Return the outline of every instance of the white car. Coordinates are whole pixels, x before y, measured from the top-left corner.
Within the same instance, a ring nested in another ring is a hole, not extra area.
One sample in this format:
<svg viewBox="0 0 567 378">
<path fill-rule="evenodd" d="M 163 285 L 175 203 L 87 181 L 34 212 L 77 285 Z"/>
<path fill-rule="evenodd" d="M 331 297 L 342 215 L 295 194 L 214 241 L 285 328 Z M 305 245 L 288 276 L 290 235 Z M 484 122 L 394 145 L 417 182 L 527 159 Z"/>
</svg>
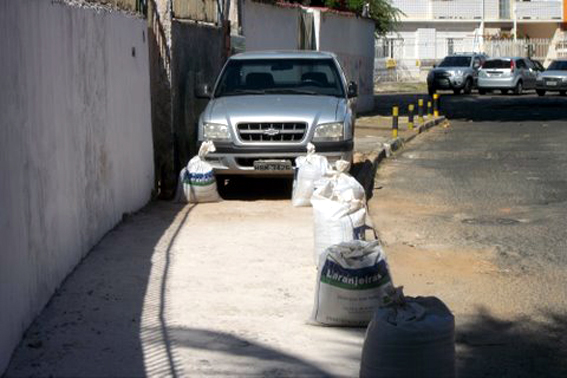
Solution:
<svg viewBox="0 0 567 378">
<path fill-rule="evenodd" d="M 567 60 L 554 60 L 549 66 L 538 78 L 536 85 L 536 91 L 539 96 L 544 96 L 546 92 L 550 91 L 559 92 L 563 96 L 567 94 Z"/>
</svg>

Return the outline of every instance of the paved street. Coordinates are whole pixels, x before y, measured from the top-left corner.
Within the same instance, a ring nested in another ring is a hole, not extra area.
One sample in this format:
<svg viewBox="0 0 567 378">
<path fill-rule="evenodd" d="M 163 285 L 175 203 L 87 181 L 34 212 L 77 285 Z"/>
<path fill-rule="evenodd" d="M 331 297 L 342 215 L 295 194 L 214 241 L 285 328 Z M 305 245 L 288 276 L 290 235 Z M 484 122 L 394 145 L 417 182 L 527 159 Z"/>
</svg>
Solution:
<svg viewBox="0 0 567 378">
<path fill-rule="evenodd" d="M 72 274 L 27 333 L 9 367 L 6 376 L 264 376 L 357 376 L 364 329 L 322 328 L 307 324 L 313 302 L 315 268 L 312 262 L 313 229 L 311 209 L 291 207 L 289 180 L 232 180 L 222 192 L 225 202 L 192 206 L 157 203 L 132 216 L 107 235 Z M 456 315 L 459 377 L 563 377 L 567 375 L 567 300 L 566 245 L 567 161 L 566 99 L 555 96 L 541 99 L 534 96 L 455 97 L 443 97 L 444 112 L 453 118 L 448 129 L 438 127 L 419 135 L 378 169 L 370 211 L 384 241 L 395 284 L 404 286 L 407 295 L 434 295 L 446 302 Z M 391 103 L 408 101 L 416 96 L 379 96 L 377 110 L 385 115 Z"/>
<path fill-rule="evenodd" d="M 566 375 L 567 343 L 565 336 L 567 329 L 567 241 L 567 130 L 564 98 L 525 96 L 456 97 L 451 95 L 443 98 L 445 112 L 452 120 L 450 129 L 436 129 L 418 138 L 378 169 L 375 195 L 369 204 L 388 247 L 396 284 L 405 285 L 407 293 L 415 295 L 429 294 L 438 296 L 447 302 L 457 316 L 458 365 L 460 377 L 562 377 Z M 391 97 L 379 96 L 385 112 L 387 101 L 401 103 L 410 96 Z"/>
</svg>

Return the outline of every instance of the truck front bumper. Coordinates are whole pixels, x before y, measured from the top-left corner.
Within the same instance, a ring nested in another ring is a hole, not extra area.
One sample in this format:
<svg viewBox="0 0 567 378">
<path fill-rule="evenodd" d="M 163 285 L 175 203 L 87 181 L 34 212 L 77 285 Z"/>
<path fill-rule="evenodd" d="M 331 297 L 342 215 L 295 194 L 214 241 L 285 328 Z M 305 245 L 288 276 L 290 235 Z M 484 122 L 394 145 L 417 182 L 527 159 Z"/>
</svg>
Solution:
<svg viewBox="0 0 567 378">
<path fill-rule="evenodd" d="M 256 170 L 253 163 L 258 160 L 287 160 L 291 161 L 293 167 L 295 167 L 295 158 L 306 155 L 306 146 L 237 146 L 230 144 L 220 144 L 215 143 L 216 151 L 207 155 L 206 161 L 212 165 L 217 175 L 244 175 L 267 176 L 289 176 L 293 175 L 293 170 L 284 170 L 274 171 Z M 337 142 L 315 143 L 316 153 L 326 157 L 331 165 L 340 160 L 352 161 L 354 142 L 352 140 Z"/>
</svg>

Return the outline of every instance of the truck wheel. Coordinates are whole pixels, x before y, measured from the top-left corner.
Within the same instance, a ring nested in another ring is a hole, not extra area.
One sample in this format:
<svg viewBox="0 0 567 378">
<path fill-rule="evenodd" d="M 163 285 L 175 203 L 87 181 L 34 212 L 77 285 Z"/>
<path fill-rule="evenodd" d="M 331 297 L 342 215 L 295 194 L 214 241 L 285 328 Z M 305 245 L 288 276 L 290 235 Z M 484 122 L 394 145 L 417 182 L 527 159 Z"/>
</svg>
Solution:
<svg viewBox="0 0 567 378">
<path fill-rule="evenodd" d="M 508 94 L 508 89 L 502 89 L 501 92 L 501 94 L 505 95 Z"/>
<path fill-rule="evenodd" d="M 521 80 L 519 80 L 514 89 L 514 94 L 517 95 L 521 95 L 523 92 L 523 84 Z"/>
<path fill-rule="evenodd" d="M 566 91 L 561 91 L 559 92 L 561 96 L 565 96 L 567 93 Z"/>
<path fill-rule="evenodd" d="M 473 85 L 472 80 L 469 78 L 468 78 L 465 83 L 465 85 L 463 90 L 464 94 L 471 94 Z"/>
<path fill-rule="evenodd" d="M 479 88 L 478 91 L 478 92 L 480 95 L 484 95 L 486 94 L 486 90 L 484 89 Z"/>
<path fill-rule="evenodd" d="M 459 95 L 461 93 L 461 89 L 453 89 L 453 93 L 456 95 Z"/>
<path fill-rule="evenodd" d="M 536 91 L 537 95 L 540 96 L 544 96 L 546 92 L 547 91 L 539 89 L 537 90 Z"/>
</svg>

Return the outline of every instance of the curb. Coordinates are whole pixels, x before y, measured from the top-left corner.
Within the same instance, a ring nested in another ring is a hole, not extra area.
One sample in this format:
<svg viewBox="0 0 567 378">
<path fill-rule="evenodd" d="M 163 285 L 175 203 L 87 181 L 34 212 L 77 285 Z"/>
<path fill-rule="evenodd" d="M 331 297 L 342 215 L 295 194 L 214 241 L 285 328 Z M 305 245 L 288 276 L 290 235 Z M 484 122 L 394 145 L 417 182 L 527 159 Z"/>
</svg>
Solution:
<svg viewBox="0 0 567 378">
<path fill-rule="evenodd" d="M 402 148 L 404 144 L 409 142 L 415 138 L 418 135 L 441 123 L 446 121 L 446 116 L 441 116 L 434 119 L 426 121 L 416 129 L 416 132 L 412 135 L 406 138 L 398 137 L 392 140 L 390 144 L 390 152 L 387 147 L 383 148 L 378 154 L 377 158 L 374 160 L 373 165 L 378 165 L 381 160 L 389 156 L 391 152 L 394 152 Z"/>
<path fill-rule="evenodd" d="M 435 126 L 447 121 L 446 116 L 440 116 L 434 119 L 428 120 L 416 128 L 416 132 L 407 138 L 399 137 L 389 141 L 389 143 L 384 146 L 379 150 L 374 151 L 369 155 L 377 155 L 365 166 L 361 167 L 355 172 L 350 173 L 361 183 L 365 190 L 368 199 L 372 198 L 372 193 L 374 189 L 374 180 L 377 169 L 380 163 L 394 152 L 402 148 L 407 143 L 414 139 L 417 135 L 434 127 Z"/>
</svg>

